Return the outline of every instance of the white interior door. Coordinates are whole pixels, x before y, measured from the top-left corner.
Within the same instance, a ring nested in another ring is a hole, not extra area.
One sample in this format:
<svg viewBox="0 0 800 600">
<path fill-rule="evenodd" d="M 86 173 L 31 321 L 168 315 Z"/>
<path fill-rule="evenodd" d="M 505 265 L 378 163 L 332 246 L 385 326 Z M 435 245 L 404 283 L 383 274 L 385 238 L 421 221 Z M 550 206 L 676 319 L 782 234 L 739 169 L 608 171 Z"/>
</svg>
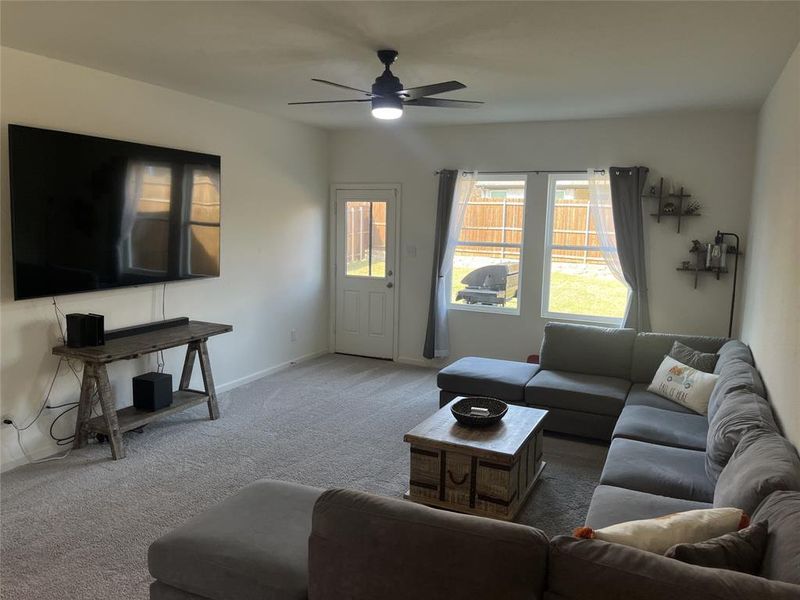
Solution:
<svg viewBox="0 0 800 600">
<path fill-rule="evenodd" d="M 334 323 L 335 352 L 381 358 L 393 358 L 395 331 L 395 277 L 396 189 L 337 189 L 336 196 L 335 325 Z"/>
</svg>

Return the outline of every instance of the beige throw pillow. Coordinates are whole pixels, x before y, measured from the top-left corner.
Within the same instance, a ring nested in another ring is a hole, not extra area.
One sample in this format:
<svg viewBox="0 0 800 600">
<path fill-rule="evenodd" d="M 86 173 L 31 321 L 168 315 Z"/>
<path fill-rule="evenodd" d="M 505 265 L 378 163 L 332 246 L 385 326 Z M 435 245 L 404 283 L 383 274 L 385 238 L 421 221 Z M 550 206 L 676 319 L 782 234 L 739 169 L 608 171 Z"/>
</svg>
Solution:
<svg viewBox="0 0 800 600">
<path fill-rule="evenodd" d="M 647 390 L 684 406 L 700 414 L 707 415 L 709 399 L 719 376 L 711 373 L 706 373 L 682 363 L 666 355 Z"/>
<path fill-rule="evenodd" d="M 595 539 L 620 544 L 663 555 L 668 549 L 677 544 L 692 544 L 708 540 L 740 529 L 749 525 L 749 519 L 740 508 L 715 508 L 694 510 L 671 514 L 656 518 L 626 522 L 595 530 L 588 528 L 578 528 L 575 532 L 576 537 Z"/>
</svg>

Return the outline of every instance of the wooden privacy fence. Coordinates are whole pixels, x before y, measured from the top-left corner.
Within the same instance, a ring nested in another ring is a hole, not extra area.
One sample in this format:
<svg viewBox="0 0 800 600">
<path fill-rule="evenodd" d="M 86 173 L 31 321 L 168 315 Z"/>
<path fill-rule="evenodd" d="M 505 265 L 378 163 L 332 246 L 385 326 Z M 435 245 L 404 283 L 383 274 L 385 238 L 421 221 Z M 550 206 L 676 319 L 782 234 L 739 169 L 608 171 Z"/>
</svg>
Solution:
<svg viewBox="0 0 800 600">
<path fill-rule="evenodd" d="M 485 243 L 485 246 L 473 245 L 460 246 L 457 253 L 461 256 L 479 256 L 504 259 L 519 259 L 520 247 L 503 247 L 495 244 L 522 244 L 524 201 L 520 199 L 493 199 L 481 198 L 472 201 L 466 211 L 459 241 L 473 243 Z M 595 230 L 594 220 L 589 209 L 588 199 L 578 197 L 574 200 L 556 202 L 553 217 L 553 245 L 588 246 L 599 246 L 600 242 Z M 553 258 L 560 262 L 588 264 L 606 264 L 601 251 L 553 249 Z"/>
<path fill-rule="evenodd" d="M 374 255 L 384 255 L 386 246 L 386 202 L 364 202 L 347 202 L 346 209 L 346 260 L 347 264 L 359 261 L 367 261 L 370 257 L 370 249 Z"/>
</svg>

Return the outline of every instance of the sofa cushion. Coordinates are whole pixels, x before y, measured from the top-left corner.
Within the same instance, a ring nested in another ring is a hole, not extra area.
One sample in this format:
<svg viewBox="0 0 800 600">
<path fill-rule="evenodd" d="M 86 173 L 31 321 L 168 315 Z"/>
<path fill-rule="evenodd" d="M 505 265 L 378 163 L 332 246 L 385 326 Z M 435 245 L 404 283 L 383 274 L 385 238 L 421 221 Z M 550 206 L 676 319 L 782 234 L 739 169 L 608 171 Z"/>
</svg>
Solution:
<svg viewBox="0 0 800 600">
<path fill-rule="evenodd" d="M 525 385 L 525 404 L 546 408 L 550 407 L 589 413 L 616 416 L 622 411 L 630 384 L 627 380 L 604 376 L 558 371 L 542 370 Z"/>
<path fill-rule="evenodd" d="M 730 340 L 721 347 L 718 352 L 719 357 L 714 372 L 719 374 L 726 364 L 732 360 L 741 360 L 751 365 L 754 364 L 752 353 L 747 345 L 738 340 Z"/>
<path fill-rule="evenodd" d="M 634 342 L 631 372 L 631 381 L 638 383 L 649 383 L 663 359 L 670 351 L 675 341 L 678 341 L 693 349 L 703 352 L 716 353 L 727 340 L 726 338 L 643 332 L 637 334 Z"/>
<path fill-rule="evenodd" d="M 674 545 L 665 552 L 664 556 L 690 564 L 712 568 L 727 569 L 750 574 L 755 574 L 759 571 L 767 541 L 767 527 L 765 522 L 756 522 L 746 528 L 693 544 L 681 543 Z"/>
<path fill-rule="evenodd" d="M 628 393 L 625 404 L 627 406 L 646 406 L 663 410 L 687 414 L 696 415 L 694 411 L 673 401 L 648 391 L 647 388 L 650 384 L 640 383 L 634 383 Z"/>
<path fill-rule="evenodd" d="M 709 399 L 719 376 L 711 373 L 704 372 L 679 362 L 668 355 L 662 362 L 651 384 L 647 389 L 651 392 L 665 397 L 694 411 L 699 414 L 706 415 Z"/>
<path fill-rule="evenodd" d="M 548 598 L 564 600 L 743 600 L 765 599 L 778 600 L 797 600 L 800 587 L 722 569 L 711 569 L 687 564 L 652 553 L 607 542 L 559 536 L 551 540 L 547 578 Z"/>
<path fill-rule="evenodd" d="M 753 521 L 766 521 L 768 526 L 768 540 L 767 547 L 761 567 L 760 575 L 769 579 L 777 580 L 800 585 L 800 535 L 796 532 L 800 531 L 800 492 L 780 491 L 772 494 L 758 507 L 753 516 Z"/>
<path fill-rule="evenodd" d="M 456 361 L 439 372 L 437 382 L 440 389 L 461 394 L 495 397 L 510 402 L 519 403 L 523 402 L 525 384 L 538 372 L 538 365 L 522 362 L 476 357 L 466 357 Z"/>
<path fill-rule="evenodd" d="M 606 328 L 593 326 L 550 322 L 545 325 L 543 340 L 540 353 L 540 364 L 543 369 L 578 373 L 624 379 L 629 379 L 633 344 L 636 335 L 635 330 L 623 328 Z"/>
<path fill-rule="evenodd" d="M 586 526 L 596 529 L 623 522 L 634 520 L 654 518 L 673 513 L 713 507 L 710 503 L 680 499 L 646 493 L 608 485 L 599 485 L 594 491 L 585 523 Z"/>
<path fill-rule="evenodd" d="M 163 583 L 175 588 L 213 600 L 236 598 L 242 600 L 261 600 L 268 598 L 279 600 L 306 600 L 308 585 L 308 541 L 314 504 L 323 491 L 316 488 L 278 481 L 260 480 L 249 485 L 217 505 L 201 513 L 154 542 L 148 550 L 148 564 L 151 575 Z"/>
<path fill-rule="evenodd" d="M 709 399 L 708 412 L 709 420 L 712 418 L 728 393 L 742 389 L 746 389 L 766 399 L 766 391 L 762 380 L 754 366 L 740 359 L 731 359 L 720 370 L 717 383 Z"/>
<path fill-rule="evenodd" d="M 668 355 L 670 357 L 681 363 L 706 373 L 713 373 L 714 368 L 718 358 L 716 353 L 707 353 L 696 350 L 676 340 L 672 346 Z"/>
<path fill-rule="evenodd" d="M 741 389 L 728 393 L 724 401 L 720 403 L 709 423 L 706 451 L 706 471 L 709 477 L 715 482 L 744 434 L 755 429 L 778 431 L 770 405 L 761 397 L 745 389 Z"/>
<path fill-rule="evenodd" d="M 727 464 L 720 474 L 714 493 L 714 505 L 739 507 L 751 515 L 763 500 L 774 492 L 779 490 L 800 491 L 800 459 L 796 450 L 788 440 L 775 432 L 758 429 L 744 434 Z"/>
<path fill-rule="evenodd" d="M 309 542 L 309 599 L 314 600 L 406 600 L 410 598 L 501 598 L 507 600 L 528 600 L 541 597 L 544 585 L 549 538 L 539 530 L 518 524 L 460 514 L 434 509 L 395 498 L 382 497 L 349 490 L 328 490 L 319 500 L 314 510 L 312 532 Z M 486 574 L 503 574 L 497 578 Z"/>
<path fill-rule="evenodd" d="M 708 427 L 708 422 L 706 416 L 695 414 L 689 414 L 636 405 L 624 407 L 613 433 L 613 437 L 624 438 L 668 446 L 698 450 L 705 450 Z"/>
<path fill-rule="evenodd" d="M 712 507 L 668 514 L 648 519 L 626 521 L 600 529 L 577 528 L 574 534 L 577 538 L 596 539 L 641 549 L 663 555 L 673 546 L 680 543 L 697 543 L 741 529 L 748 518 L 742 510 L 730 507 L 716 508 Z"/>
<path fill-rule="evenodd" d="M 700 451 L 664 446 L 620 438 L 616 438 L 612 441 L 600 480 L 600 484 L 616 486 L 663 496 L 703 502 L 711 502 L 713 498 L 714 486 L 705 473 L 704 453 Z"/>
</svg>

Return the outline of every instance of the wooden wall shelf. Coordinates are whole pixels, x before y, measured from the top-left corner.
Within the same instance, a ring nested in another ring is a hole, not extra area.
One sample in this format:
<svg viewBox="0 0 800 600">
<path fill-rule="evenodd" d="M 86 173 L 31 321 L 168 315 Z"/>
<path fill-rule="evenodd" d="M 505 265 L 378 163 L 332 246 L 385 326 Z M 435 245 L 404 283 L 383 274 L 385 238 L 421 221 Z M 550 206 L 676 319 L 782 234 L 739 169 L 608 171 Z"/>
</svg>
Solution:
<svg viewBox="0 0 800 600">
<path fill-rule="evenodd" d="M 706 268 L 684 267 L 678 267 L 675 271 L 692 272 L 695 274 L 694 285 L 694 289 L 698 288 L 697 287 L 698 281 L 698 275 L 701 273 L 708 273 L 715 274 L 717 279 L 720 280 L 720 274 L 725 274 L 729 272 L 727 268 L 711 267 Z"/>
<path fill-rule="evenodd" d="M 659 178 L 659 183 L 655 193 L 642 195 L 642 198 L 649 198 L 658 200 L 657 212 L 649 214 L 656 218 L 659 224 L 663 217 L 673 217 L 677 218 L 677 233 L 680 233 L 682 221 L 683 217 L 691 217 L 702 216 L 698 212 L 685 213 L 684 200 L 692 197 L 687 193 L 682 186 L 678 194 L 670 193 L 665 193 L 664 186 L 664 178 Z M 676 201 L 676 210 L 665 212 L 664 208 L 666 201 L 673 197 Z"/>
</svg>

